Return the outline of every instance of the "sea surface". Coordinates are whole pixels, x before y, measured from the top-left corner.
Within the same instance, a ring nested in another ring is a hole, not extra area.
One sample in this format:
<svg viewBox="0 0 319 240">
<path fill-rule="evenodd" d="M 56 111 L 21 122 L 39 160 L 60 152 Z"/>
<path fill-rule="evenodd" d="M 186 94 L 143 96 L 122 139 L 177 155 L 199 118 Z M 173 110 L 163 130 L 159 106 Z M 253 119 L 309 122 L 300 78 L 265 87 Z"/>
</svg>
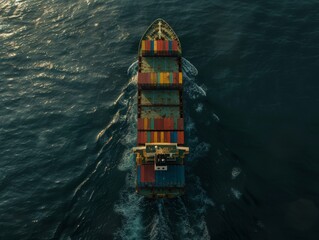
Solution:
<svg viewBox="0 0 319 240">
<path fill-rule="evenodd" d="M 319 2 L 314 0 L 295 1 L 291 0 L 244 1 L 234 0 L 173 0 L 169 1 L 137 0 L 0 0 L 0 240 L 27 239 L 183 239 L 242 240 L 319 240 L 319 18 Z M 158 17 L 165 19 L 174 29 L 182 42 L 183 56 L 189 61 L 184 64 L 186 137 L 191 152 L 186 164 L 186 196 L 173 200 L 148 200 L 134 193 L 134 157 L 130 148 L 136 145 L 136 79 L 134 65 L 140 38 L 148 26 Z M 190 71 L 192 64 L 197 68 L 199 74 Z"/>
</svg>

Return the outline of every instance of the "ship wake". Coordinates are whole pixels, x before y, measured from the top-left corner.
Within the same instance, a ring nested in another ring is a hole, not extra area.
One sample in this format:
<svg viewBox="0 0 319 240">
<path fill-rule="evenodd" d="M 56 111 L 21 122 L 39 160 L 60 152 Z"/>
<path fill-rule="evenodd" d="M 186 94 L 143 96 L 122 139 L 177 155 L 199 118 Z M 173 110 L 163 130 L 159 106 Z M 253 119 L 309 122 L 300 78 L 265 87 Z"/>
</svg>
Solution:
<svg viewBox="0 0 319 240">
<path fill-rule="evenodd" d="M 126 134 L 121 141 L 125 141 L 123 154 L 121 160 L 118 164 L 118 170 L 127 172 L 125 184 L 120 192 L 120 198 L 114 206 L 114 211 L 122 217 L 122 225 L 114 234 L 115 239 L 210 239 L 205 217 L 207 208 L 214 206 L 213 202 L 207 195 L 201 185 L 200 178 L 193 173 L 191 169 L 187 169 L 186 179 L 187 185 L 187 193 L 185 196 L 169 200 L 163 199 L 151 201 L 135 193 L 135 167 L 134 156 L 131 149 L 136 141 L 136 104 L 133 96 L 125 96 L 129 98 L 121 101 L 128 101 L 128 106 L 131 106 L 127 112 L 126 119 L 128 120 L 126 126 L 121 131 Z M 187 60 L 183 59 L 184 88 L 187 98 L 197 101 L 199 98 L 207 96 L 205 87 L 196 85 L 195 77 L 198 73 L 197 69 Z M 209 151 L 209 143 L 201 142 L 196 136 L 196 128 L 188 113 L 186 113 L 186 133 L 188 136 L 190 148 L 195 150 L 190 155 L 187 161 L 191 162 L 195 164 L 198 158 Z M 138 67 L 135 61 L 128 69 L 128 74 L 132 76 L 129 82 L 136 82 L 136 76 Z M 201 149 L 197 149 L 199 145 Z"/>
</svg>

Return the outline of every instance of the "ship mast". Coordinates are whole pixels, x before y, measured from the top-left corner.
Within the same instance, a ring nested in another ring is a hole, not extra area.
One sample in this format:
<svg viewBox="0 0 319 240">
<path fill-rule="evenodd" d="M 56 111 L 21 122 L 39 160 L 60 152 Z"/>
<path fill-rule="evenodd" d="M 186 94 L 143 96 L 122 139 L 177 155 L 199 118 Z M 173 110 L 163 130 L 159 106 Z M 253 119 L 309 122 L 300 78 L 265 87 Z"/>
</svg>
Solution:
<svg viewBox="0 0 319 240">
<path fill-rule="evenodd" d="M 161 26 L 162 24 L 160 20 L 158 24 L 159 29 L 158 34 L 160 40 L 161 38 L 161 33 L 162 35 Z"/>
</svg>

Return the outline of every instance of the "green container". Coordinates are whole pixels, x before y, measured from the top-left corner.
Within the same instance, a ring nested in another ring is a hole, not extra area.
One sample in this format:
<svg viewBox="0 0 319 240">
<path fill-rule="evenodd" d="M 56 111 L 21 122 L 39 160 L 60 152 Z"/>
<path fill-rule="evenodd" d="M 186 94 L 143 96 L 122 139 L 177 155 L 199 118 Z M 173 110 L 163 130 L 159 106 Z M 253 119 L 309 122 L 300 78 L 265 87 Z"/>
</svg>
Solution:
<svg viewBox="0 0 319 240">
<path fill-rule="evenodd" d="M 150 126 L 151 130 L 154 130 L 154 118 L 151 118 L 150 121 L 151 121 Z"/>
<path fill-rule="evenodd" d="M 150 143 L 151 141 L 151 132 L 149 130 L 147 133 L 147 142 Z"/>
</svg>

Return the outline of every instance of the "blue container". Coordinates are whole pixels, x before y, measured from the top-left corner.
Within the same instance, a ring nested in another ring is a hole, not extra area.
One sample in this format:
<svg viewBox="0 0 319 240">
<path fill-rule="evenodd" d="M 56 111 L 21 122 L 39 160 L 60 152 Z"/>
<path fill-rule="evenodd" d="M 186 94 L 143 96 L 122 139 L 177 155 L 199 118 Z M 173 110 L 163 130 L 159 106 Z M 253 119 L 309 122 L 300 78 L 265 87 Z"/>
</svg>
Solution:
<svg viewBox="0 0 319 240">
<path fill-rule="evenodd" d="M 158 187 L 183 187 L 185 184 L 184 165 L 169 165 L 167 169 L 167 171 L 156 171 L 155 174 L 155 186 Z"/>
<path fill-rule="evenodd" d="M 169 73 L 169 77 L 171 85 L 173 82 L 173 73 Z"/>
<path fill-rule="evenodd" d="M 172 41 L 167 42 L 169 43 L 169 52 L 172 52 Z"/>
<path fill-rule="evenodd" d="M 171 143 L 177 143 L 177 133 L 178 132 L 175 131 L 171 132 Z"/>
</svg>

